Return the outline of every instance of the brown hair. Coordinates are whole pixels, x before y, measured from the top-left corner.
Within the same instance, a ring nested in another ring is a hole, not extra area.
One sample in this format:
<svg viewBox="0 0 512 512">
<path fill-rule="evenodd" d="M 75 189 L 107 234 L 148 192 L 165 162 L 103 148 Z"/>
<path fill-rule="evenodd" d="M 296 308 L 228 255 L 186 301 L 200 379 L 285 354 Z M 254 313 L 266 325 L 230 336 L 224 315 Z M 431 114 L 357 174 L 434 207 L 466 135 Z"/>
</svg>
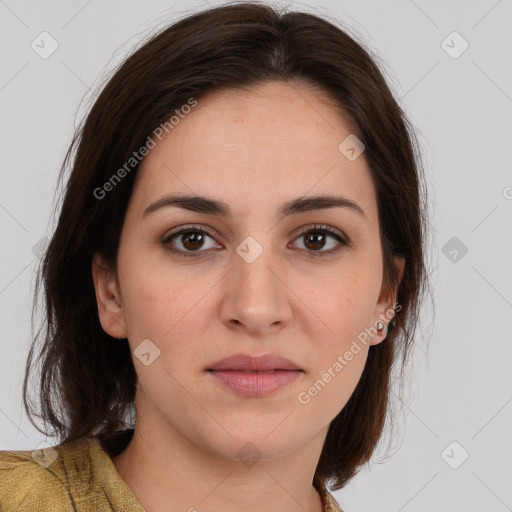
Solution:
<svg viewBox="0 0 512 512">
<path fill-rule="evenodd" d="M 283 12 L 262 3 L 238 2 L 199 12 L 174 23 L 147 40 L 116 69 L 76 132 L 61 169 L 60 180 L 68 163 L 73 159 L 58 223 L 41 263 L 36 284 L 34 308 L 42 284 L 44 288 L 44 321 L 34 338 L 28 358 L 23 390 L 25 407 L 32 422 L 42 432 L 65 441 L 95 434 L 108 437 L 127 425 L 126 420 L 133 406 L 137 379 L 127 340 L 113 340 L 100 326 L 91 272 L 92 255 L 100 252 L 115 268 L 120 234 L 138 166 L 125 174 L 100 200 L 97 191 L 142 147 L 150 134 L 193 97 L 197 100 L 212 91 L 256 86 L 270 80 L 298 81 L 323 90 L 348 114 L 366 148 L 364 153 L 377 191 L 385 283 L 397 292 L 397 301 L 401 309 L 394 318 L 385 342 L 371 347 L 364 371 L 351 398 L 330 425 L 315 475 L 315 484 L 339 489 L 347 483 L 370 458 L 382 434 L 389 404 L 391 369 L 400 352 L 405 365 L 418 322 L 421 299 L 427 280 L 425 261 L 426 205 L 424 185 L 415 134 L 368 50 L 333 23 L 307 12 Z M 40 406 L 35 408 L 27 390 L 37 362 Z M 400 285 L 392 256 L 403 255 L 407 262 Z M 35 416 L 44 422 L 44 430 L 36 425 Z"/>
</svg>

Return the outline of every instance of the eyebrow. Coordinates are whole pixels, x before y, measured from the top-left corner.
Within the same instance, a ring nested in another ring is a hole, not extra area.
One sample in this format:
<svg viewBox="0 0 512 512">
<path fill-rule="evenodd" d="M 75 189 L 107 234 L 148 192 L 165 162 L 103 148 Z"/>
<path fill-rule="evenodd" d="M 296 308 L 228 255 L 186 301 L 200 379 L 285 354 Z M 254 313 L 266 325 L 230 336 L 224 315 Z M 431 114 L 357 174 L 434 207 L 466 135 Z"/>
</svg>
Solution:
<svg viewBox="0 0 512 512">
<path fill-rule="evenodd" d="M 220 216 L 226 218 L 234 217 L 228 204 L 224 202 L 203 196 L 191 195 L 171 194 L 163 197 L 151 204 L 144 210 L 143 217 L 144 218 L 164 208 L 172 207 L 176 207 L 200 213 Z M 322 195 L 320 196 L 305 196 L 297 198 L 284 204 L 278 212 L 282 217 L 295 215 L 312 211 L 321 210 L 332 208 L 345 208 L 357 213 L 361 216 L 368 220 L 363 210 L 357 203 L 343 196 Z"/>
</svg>

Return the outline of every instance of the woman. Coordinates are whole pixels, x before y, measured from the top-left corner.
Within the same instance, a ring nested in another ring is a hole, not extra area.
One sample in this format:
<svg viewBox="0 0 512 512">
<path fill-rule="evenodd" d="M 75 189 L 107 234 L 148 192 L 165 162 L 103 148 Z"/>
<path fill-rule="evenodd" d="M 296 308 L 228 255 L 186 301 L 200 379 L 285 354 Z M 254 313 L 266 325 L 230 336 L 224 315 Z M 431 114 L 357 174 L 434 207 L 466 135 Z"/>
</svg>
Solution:
<svg viewBox="0 0 512 512">
<path fill-rule="evenodd" d="M 45 294 L 46 322 L 30 351 L 24 393 L 28 414 L 43 419 L 42 433 L 57 436 L 61 444 L 28 452 L 3 452 L 0 456 L 0 503 L 2 511 L 209 510 L 341 511 L 328 489 L 340 489 L 368 462 L 383 431 L 388 404 L 391 366 L 402 352 L 403 363 L 412 344 L 425 282 L 425 207 L 414 133 L 368 52 L 338 27 L 314 15 L 297 12 L 280 13 L 262 3 L 239 3 L 206 10 L 165 28 L 126 59 L 105 86 L 71 145 L 64 164 L 73 161 L 58 224 L 39 271 Z M 29 397 L 30 377 L 39 364 L 40 411 Z"/>
</svg>

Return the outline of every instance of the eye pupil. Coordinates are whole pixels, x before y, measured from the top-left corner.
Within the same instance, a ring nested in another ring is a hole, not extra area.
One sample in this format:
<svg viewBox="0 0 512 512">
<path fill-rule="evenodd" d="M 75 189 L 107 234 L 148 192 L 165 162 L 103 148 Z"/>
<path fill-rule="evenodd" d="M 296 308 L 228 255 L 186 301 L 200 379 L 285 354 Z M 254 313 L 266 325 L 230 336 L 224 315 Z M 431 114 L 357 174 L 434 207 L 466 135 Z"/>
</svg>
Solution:
<svg viewBox="0 0 512 512">
<path fill-rule="evenodd" d="M 305 245 L 309 248 L 312 249 L 321 249 L 323 246 L 325 242 L 325 234 L 312 233 L 307 236 L 307 240 L 308 240 Z M 313 247 L 309 244 L 309 240 L 312 240 L 312 243 Z"/>
<path fill-rule="evenodd" d="M 183 244 L 187 249 L 191 250 L 200 249 L 204 241 L 204 237 L 201 233 L 197 232 L 191 232 L 189 233 L 182 233 L 183 239 Z M 193 245 L 190 248 L 189 244 Z"/>
</svg>

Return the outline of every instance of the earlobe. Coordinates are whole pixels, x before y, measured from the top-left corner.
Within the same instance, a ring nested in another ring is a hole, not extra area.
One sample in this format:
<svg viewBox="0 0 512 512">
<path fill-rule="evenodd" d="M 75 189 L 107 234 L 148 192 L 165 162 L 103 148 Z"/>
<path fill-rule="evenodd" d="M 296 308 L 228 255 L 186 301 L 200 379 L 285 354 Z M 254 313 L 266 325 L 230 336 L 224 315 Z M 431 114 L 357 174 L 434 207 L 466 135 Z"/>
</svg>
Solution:
<svg viewBox="0 0 512 512">
<path fill-rule="evenodd" d="M 92 276 L 94 285 L 99 317 L 100 322 L 104 331 L 111 336 L 120 339 L 127 338 L 126 326 L 122 304 L 119 296 L 115 274 L 111 268 L 99 254 L 95 254 L 92 260 Z"/>
<path fill-rule="evenodd" d="M 372 327 L 376 330 L 376 334 L 373 336 L 370 344 L 374 345 L 378 344 L 386 339 L 389 324 L 394 315 L 396 299 L 396 290 L 382 289 L 377 306 L 375 310 L 374 321 Z M 405 257 L 401 256 L 395 256 L 394 259 L 395 264 L 398 275 L 398 284 L 401 283 L 405 267 Z M 381 329 L 382 325 L 378 325 L 379 321 L 383 324 L 383 328 Z"/>
</svg>

